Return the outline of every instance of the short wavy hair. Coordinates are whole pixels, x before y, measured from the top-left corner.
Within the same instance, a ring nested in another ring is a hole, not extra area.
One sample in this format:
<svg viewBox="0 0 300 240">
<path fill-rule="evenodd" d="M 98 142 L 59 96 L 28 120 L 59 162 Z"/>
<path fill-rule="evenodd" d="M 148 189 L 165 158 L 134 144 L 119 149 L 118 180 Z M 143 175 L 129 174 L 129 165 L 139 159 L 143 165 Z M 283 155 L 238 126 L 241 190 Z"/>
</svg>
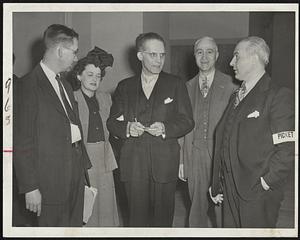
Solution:
<svg viewBox="0 0 300 240">
<path fill-rule="evenodd" d="M 64 25 L 58 24 L 51 24 L 45 31 L 43 37 L 43 41 L 44 45 L 46 48 L 47 49 L 51 48 L 61 43 L 66 45 L 70 45 L 74 43 L 73 42 L 74 38 L 79 39 L 79 36 L 77 32 L 76 32 L 72 29 Z"/>
<path fill-rule="evenodd" d="M 105 68 L 108 66 L 112 66 L 113 64 L 114 59 L 112 55 L 107 53 L 107 52 L 97 47 L 96 47 L 88 53 L 87 56 L 79 60 L 74 67 L 68 74 L 67 78 L 68 80 L 71 84 L 74 90 L 76 90 L 80 88 L 81 84 L 82 83 L 78 80 L 77 75 L 81 75 L 87 65 L 91 64 L 95 66 L 95 67 L 99 67 L 101 71 L 101 77 L 102 79 L 105 75 Z"/>
<path fill-rule="evenodd" d="M 151 40 L 153 39 L 158 40 L 162 42 L 165 48 L 166 48 L 166 44 L 163 38 L 158 34 L 154 32 L 149 32 L 147 33 L 143 33 L 139 35 L 136 39 L 135 44 L 136 42 L 136 51 L 138 52 L 142 50 L 143 50 L 144 44 L 146 41 Z"/>
<path fill-rule="evenodd" d="M 243 42 L 247 43 L 246 51 L 250 54 L 253 55 L 257 55 L 262 64 L 265 66 L 269 63 L 270 49 L 265 40 L 259 37 L 255 36 L 250 36 L 240 41 L 239 43 Z"/>
</svg>

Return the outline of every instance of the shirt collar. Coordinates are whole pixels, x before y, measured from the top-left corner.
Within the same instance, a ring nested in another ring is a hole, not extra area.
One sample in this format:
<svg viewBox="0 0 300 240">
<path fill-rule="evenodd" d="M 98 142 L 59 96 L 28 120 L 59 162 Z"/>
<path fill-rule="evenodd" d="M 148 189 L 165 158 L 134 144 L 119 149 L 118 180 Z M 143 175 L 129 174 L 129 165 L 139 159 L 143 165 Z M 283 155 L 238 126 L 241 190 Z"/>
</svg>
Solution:
<svg viewBox="0 0 300 240">
<path fill-rule="evenodd" d="M 40 63 L 41 67 L 49 80 L 51 80 L 55 79 L 56 75 L 56 73 L 51 70 L 46 64 L 45 65 L 41 59 Z"/>
<path fill-rule="evenodd" d="M 257 83 L 265 73 L 265 71 L 262 75 L 257 78 L 254 78 L 249 81 L 245 81 L 246 90 L 246 94 L 247 93 L 252 90 Z"/>
<path fill-rule="evenodd" d="M 208 83 L 208 87 L 210 87 L 211 86 L 214 79 L 215 71 L 215 69 L 213 69 L 207 76 Z M 199 74 L 199 83 L 201 87 L 202 79 L 200 75 L 200 71 Z"/>
<path fill-rule="evenodd" d="M 159 76 L 159 74 L 154 74 L 150 76 L 145 74 L 144 73 L 142 70 L 141 74 L 141 78 L 142 82 L 147 84 L 154 83 L 156 82 Z M 146 83 L 146 79 L 148 80 Z"/>
</svg>

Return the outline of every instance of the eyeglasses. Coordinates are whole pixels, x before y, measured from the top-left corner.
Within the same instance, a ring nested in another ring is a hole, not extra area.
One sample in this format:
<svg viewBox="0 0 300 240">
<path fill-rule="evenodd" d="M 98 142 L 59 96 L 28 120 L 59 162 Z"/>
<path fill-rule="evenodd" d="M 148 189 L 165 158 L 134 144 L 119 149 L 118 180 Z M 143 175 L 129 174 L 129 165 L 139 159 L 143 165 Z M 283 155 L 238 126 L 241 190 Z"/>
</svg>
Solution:
<svg viewBox="0 0 300 240">
<path fill-rule="evenodd" d="M 147 54 L 152 58 L 157 58 L 159 56 L 161 58 L 165 58 L 166 54 L 167 53 L 160 53 L 152 52 L 142 51 L 142 52 Z"/>
<path fill-rule="evenodd" d="M 67 47 L 62 47 L 68 50 L 72 51 L 73 55 L 77 55 L 78 53 L 78 48 L 75 50 L 72 49 Z"/>
</svg>

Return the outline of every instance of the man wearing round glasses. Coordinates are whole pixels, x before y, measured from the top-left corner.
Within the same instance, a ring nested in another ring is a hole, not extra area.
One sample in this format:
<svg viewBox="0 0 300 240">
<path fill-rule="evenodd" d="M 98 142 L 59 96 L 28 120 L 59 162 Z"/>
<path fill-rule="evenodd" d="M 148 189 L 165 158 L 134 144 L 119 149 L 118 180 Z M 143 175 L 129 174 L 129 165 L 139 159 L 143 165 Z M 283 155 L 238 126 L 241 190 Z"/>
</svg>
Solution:
<svg viewBox="0 0 300 240">
<path fill-rule="evenodd" d="M 156 33 L 150 33 L 140 34 L 136 40 L 137 57 L 141 61 L 142 67 L 141 73 L 133 77 L 125 79 L 118 84 L 113 97 L 113 103 L 107 125 L 112 135 L 125 140 L 121 150 L 120 163 L 121 180 L 125 182 L 125 189 L 127 194 L 129 206 L 129 226 L 152 227 L 171 227 L 173 221 L 176 184 L 179 166 L 179 152 L 180 148 L 177 139 L 191 131 L 194 125 L 191 106 L 186 87 L 184 82 L 178 78 L 162 71 L 165 60 L 165 43 L 162 37 Z"/>
</svg>

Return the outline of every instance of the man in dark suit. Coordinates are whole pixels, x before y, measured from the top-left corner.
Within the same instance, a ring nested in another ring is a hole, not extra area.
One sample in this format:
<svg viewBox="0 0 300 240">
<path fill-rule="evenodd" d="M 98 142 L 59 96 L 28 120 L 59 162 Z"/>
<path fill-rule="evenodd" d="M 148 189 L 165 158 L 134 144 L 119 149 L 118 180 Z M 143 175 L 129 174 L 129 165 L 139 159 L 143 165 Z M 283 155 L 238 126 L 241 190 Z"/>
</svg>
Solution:
<svg viewBox="0 0 300 240">
<path fill-rule="evenodd" d="M 113 98 L 113 103 L 107 125 L 112 135 L 125 139 L 121 152 L 120 162 L 121 180 L 124 181 L 129 204 L 129 226 L 142 226 L 171 227 L 173 222 L 176 182 L 178 178 L 179 158 L 180 149 L 177 139 L 188 133 L 194 126 L 191 106 L 185 84 L 178 78 L 162 71 L 165 59 L 165 43 L 162 37 L 155 33 L 146 33 L 138 36 L 136 40 L 137 57 L 142 62 L 142 69 L 141 74 L 121 81 L 116 88 Z"/>
<path fill-rule="evenodd" d="M 195 127 L 191 132 L 184 137 L 181 152 L 181 161 L 179 174 L 179 178 L 185 181 L 187 178 L 191 206 L 189 216 L 189 227 L 212 227 L 221 226 L 221 206 L 215 207 L 208 194 L 208 190 L 211 183 L 212 160 L 215 128 L 221 118 L 230 98 L 231 94 L 235 91 L 237 87 L 233 82 L 232 78 L 216 69 L 215 64 L 218 58 L 219 54 L 217 45 L 214 39 L 210 37 L 202 37 L 195 42 L 194 47 L 194 53 L 196 62 L 200 72 L 193 78 L 186 83 L 187 88 L 192 105 Z"/>
<path fill-rule="evenodd" d="M 223 201 L 224 215 L 224 227 L 263 228 L 275 228 L 281 201 L 283 197 L 283 190 L 286 177 L 290 174 L 295 160 L 294 149 L 295 134 L 294 129 L 294 99 L 292 91 L 286 88 L 277 86 L 265 71 L 265 67 L 268 63 L 270 51 L 268 46 L 262 38 L 256 37 L 249 37 L 239 42 L 235 48 L 233 58 L 230 64 L 234 69 L 236 78 L 243 82 L 240 89 L 233 95 L 222 119 L 217 129 L 213 173 L 213 182 L 210 191 L 213 202 L 218 203 Z"/>
<path fill-rule="evenodd" d="M 43 59 L 31 72 L 22 79 L 23 84 L 20 93 L 20 105 L 16 130 L 18 132 L 16 142 L 16 154 L 14 160 L 15 167 L 20 193 L 25 193 L 26 209 L 37 213 L 39 226 L 63 226 L 67 227 L 74 226 L 82 226 L 83 220 L 84 180 L 84 173 L 86 168 L 90 167 L 90 163 L 81 140 L 82 136 L 78 113 L 71 86 L 61 78 L 61 73 L 68 70 L 77 58 L 76 54 L 78 50 L 78 34 L 73 30 L 63 25 L 53 24 L 47 28 L 44 34 L 44 41 L 46 49 Z"/>
</svg>

